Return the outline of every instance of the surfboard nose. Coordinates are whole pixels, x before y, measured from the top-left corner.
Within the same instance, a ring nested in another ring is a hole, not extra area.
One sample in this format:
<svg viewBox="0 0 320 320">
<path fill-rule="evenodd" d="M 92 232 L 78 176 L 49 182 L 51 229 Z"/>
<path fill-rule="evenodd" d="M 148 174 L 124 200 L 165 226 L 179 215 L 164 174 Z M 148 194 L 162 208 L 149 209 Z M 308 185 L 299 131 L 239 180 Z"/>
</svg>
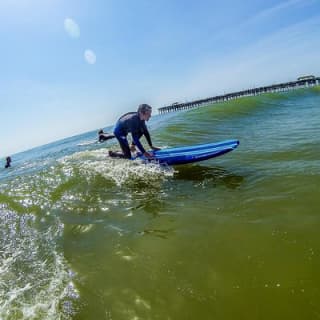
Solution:
<svg viewBox="0 0 320 320">
<path fill-rule="evenodd" d="M 232 140 L 234 141 L 230 141 L 232 142 L 231 147 L 233 149 L 235 149 L 239 146 L 240 142 L 239 140 Z"/>
</svg>

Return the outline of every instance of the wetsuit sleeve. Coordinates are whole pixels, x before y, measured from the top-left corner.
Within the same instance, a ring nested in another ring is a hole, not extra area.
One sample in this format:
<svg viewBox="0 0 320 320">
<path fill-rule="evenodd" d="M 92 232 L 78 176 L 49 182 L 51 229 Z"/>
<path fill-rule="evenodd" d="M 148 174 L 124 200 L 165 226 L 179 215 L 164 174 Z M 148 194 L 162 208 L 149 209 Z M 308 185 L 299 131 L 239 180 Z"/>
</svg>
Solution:
<svg viewBox="0 0 320 320">
<path fill-rule="evenodd" d="M 148 130 L 144 122 L 143 127 L 143 132 L 146 139 L 150 147 L 152 147 L 152 144 L 150 135 Z"/>
<path fill-rule="evenodd" d="M 140 137 L 143 135 L 141 134 L 145 135 L 145 136 L 150 147 L 152 146 L 151 139 L 149 133 L 147 129 L 144 121 L 141 121 L 138 116 L 134 117 L 132 122 L 131 123 L 131 130 L 132 138 L 134 143 L 142 153 L 145 153 L 146 152 L 140 141 Z"/>
<path fill-rule="evenodd" d="M 141 143 L 140 142 L 140 136 L 138 134 L 132 133 L 132 138 L 134 143 L 142 153 L 145 153 L 146 152 Z"/>
</svg>

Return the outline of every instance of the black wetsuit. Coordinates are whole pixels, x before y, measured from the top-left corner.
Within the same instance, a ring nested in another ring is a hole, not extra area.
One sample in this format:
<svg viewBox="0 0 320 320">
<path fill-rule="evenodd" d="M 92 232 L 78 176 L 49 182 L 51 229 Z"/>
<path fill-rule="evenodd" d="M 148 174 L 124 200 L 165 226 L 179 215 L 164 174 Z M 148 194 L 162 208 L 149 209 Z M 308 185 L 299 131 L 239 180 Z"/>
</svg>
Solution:
<svg viewBox="0 0 320 320">
<path fill-rule="evenodd" d="M 127 138 L 128 133 L 131 133 L 133 142 L 143 154 L 145 150 L 139 140 L 143 134 L 144 135 L 150 147 L 152 147 L 152 144 L 150 136 L 144 120 L 141 120 L 139 114 L 136 112 L 129 112 L 131 113 L 124 114 L 117 122 L 114 130 L 114 134 L 118 141 L 123 152 L 123 157 L 131 159 L 131 153 L 129 145 Z"/>
<path fill-rule="evenodd" d="M 6 163 L 5 168 L 7 168 L 11 167 L 11 158 L 9 157 L 6 158 Z"/>
<path fill-rule="evenodd" d="M 113 138 L 116 137 L 112 134 L 108 134 L 102 133 L 103 134 L 99 134 L 99 142 L 103 142 Z"/>
</svg>

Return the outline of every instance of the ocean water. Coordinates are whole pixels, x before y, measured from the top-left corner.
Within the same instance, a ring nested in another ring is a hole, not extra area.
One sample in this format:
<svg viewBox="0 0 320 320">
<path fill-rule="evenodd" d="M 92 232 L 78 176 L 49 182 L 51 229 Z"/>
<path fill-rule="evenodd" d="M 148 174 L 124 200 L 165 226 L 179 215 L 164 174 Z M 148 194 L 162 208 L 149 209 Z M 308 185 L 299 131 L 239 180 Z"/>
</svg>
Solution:
<svg viewBox="0 0 320 320">
<path fill-rule="evenodd" d="M 107 155 L 107 149 L 117 149 L 115 141 L 96 143 L 96 131 L 69 138 L 12 156 L 12 169 L 0 169 L 0 319 L 203 319 L 320 319 L 320 191 L 320 88 L 316 88 L 250 97 L 183 112 L 154 116 L 148 123 L 154 144 L 161 147 L 187 145 L 235 138 L 240 140 L 240 147 L 225 156 L 194 164 L 174 167 L 160 167 L 154 164 L 146 165 L 137 162 L 111 159 Z"/>
</svg>

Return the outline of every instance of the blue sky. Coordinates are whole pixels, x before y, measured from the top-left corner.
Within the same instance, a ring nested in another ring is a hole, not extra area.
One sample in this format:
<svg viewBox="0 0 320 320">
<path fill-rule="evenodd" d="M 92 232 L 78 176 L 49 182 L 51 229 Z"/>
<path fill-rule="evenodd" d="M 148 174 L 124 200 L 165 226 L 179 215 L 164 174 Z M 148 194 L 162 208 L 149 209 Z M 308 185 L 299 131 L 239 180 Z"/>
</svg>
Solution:
<svg viewBox="0 0 320 320">
<path fill-rule="evenodd" d="M 216 1 L 161 0 L 157 1 L 134 0 L 0 0 L 0 122 L 0 158 L 8 155 L 63 138 L 110 125 L 123 113 L 134 110 L 141 103 L 148 103 L 157 108 L 178 101 L 188 101 L 251 87 L 293 80 L 300 75 L 311 74 L 320 75 L 320 0 Z"/>
</svg>

